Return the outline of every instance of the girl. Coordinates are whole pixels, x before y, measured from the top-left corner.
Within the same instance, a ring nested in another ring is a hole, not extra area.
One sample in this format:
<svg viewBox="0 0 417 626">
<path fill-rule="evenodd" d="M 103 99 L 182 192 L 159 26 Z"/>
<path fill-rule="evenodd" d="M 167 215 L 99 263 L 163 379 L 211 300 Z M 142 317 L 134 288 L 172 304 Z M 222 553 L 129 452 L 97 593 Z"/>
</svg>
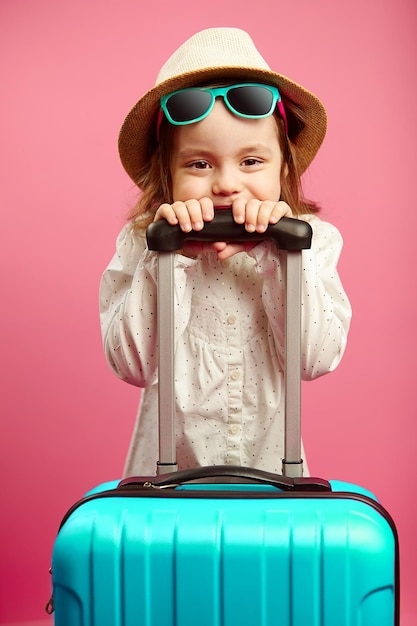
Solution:
<svg viewBox="0 0 417 626">
<path fill-rule="evenodd" d="M 303 253 L 302 376 L 308 381 L 335 369 L 345 350 L 351 310 L 336 269 L 343 241 L 335 228 L 317 217 L 318 206 L 302 197 L 300 178 L 321 145 L 326 131 L 326 115 L 323 105 L 312 93 L 269 68 L 249 36 L 239 29 L 217 28 L 200 32 L 183 44 L 162 67 L 154 88 L 144 95 L 129 113 L 120 131 L 119 150 L 123 165 L 142 193 L 116 243 L 116 253 L 103 275 L 100 293 L 101 319 L 105 354 L 112 369 L 122 380 L 144 388 L 124 474 L 154 474 L 157 457 L 157 391 L 158 381 L 155 308 L 156 298 L 156 256 L 146 248 L 145 229 L 150 222 L 163 219 L 187 231 L 201 229 L 220 210 L 231 209 L 236 223 L 244 223 L 248 232 L 261 232 L 285 215 L 309 221 L 313 229 L 312 249 Z M 177 462 L 180 469 L 201 465 L 226 464 L 251 466 L 280 473 L 283 453 L 283 278 L 279 252 L 270 241 L 250 245 L 224 242 L 209 244 L 188 244 L 176 254 L 175 273 Z"/>
</svg>

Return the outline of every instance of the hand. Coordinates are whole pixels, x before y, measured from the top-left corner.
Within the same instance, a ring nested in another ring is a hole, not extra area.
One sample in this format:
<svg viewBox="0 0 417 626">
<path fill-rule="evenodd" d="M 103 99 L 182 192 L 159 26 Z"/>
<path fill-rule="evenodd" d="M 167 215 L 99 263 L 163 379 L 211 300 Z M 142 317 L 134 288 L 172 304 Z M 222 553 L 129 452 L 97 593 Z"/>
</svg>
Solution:
<svg viewBox="0 0 417 626">
<path fill-rule="evenodd" d="M 276 224 L 283 217 L 293 217 L 292 211 L 289 205 L 282 201 L 274 202 L 274 201 L 251 199 L 252 200 L 238 199 L 233 202 L 232 211 L 236 223 L 245 225 L 247 232 L 253 232 L 264 233 L 270 224 Z M 218 242 L 213 245 L 213 249 L 216 250 L 218 258 L 224 260 L 239 252 L 246 251 L 246 252 L 255 247 L 256 243 L 252 242 L 233 243 L 223 242 Z"/>
<path fill-rule="evenodd" d="M 192 199 L 185 201 L 177 201 L 172 204 L 167 203 L 160 205 L 154 217 L 154 221 L 166 220 L 170 225 L 179 225 L 182 230 L 187 233 L 192 230 L 199 231 L 204 227 L 204 222 L 209 222 L 213 220 L 214 216 L 214 206 L 212 201 L 205 197 L 200 200 Z"/>
<path fill-rule="evenodd" d="M 241 198 L 235 200 L 231 206 L 234 219 L 238 224 L 244 224 L 248 233 L 256 232 L 261 233 L 265 232 L 269 224 L 276 224 L 283 217 L 294 217 L 288 204 L 282 201 L 275 201 L 252 199 L 248 200 Z M 178 201 L 171 204 L 163 204 L 157 210 L 154 221 L 164 219 L 173 225 L 179 224 L 181 229 L 186 232 L 193 230 L 200 231 L 204 226 L 204 222 L 212 221 L 216 210 L 223 210 L 215 207 L 211 199 L 206 198 L 199 200 Z M 191 256 L 195 256 L 205 251 L 215 251 L 220 260 L 224 260 L 239 252 L 251 250 L 257 243 L 252 242 L 233 243 L 225 242 L 206 243 L 202 242 L 185 242 L 184 251 Z"/>
</svg>

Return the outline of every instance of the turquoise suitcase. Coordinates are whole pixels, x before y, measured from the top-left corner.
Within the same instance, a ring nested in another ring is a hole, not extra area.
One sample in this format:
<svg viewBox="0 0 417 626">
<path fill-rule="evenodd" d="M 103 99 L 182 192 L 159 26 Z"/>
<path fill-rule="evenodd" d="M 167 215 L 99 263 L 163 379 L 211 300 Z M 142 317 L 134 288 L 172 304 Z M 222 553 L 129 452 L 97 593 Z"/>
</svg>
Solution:
<svg viewBox="0 0 417 626">
<path fill-rule="evenodd" d="M 176 472 L 173 409 L 173 360 L 169 354 L 160 355 L 160 457 L 156 476 L 129 478 L 100 485 L 72 506 L 62 521 L 52 552 L 52 596 L 47 607 L 48 614 L 55 611 L 55 626 L 399 626 L 399 554 L 398 537 L 392 517 L 369 491 L 349 483 L 302 477 L 300 422 L 299 299 L 301 250 L 310 246 L 310 225 L 298 220 L 283 220 L 267 232 L 280 248 L 287 250 L 287 319 L 286 382 L 287 406 L 283 475 L 277 475 L 246 467 L 214 466 Z M 159 221 L 148 233 L 148 246 L 159 251 L 159 277 L 168 276 L 158 294 L 158 310 L 172 311 L 171 250 L 181 248 L 183 234 Z M 225 214 L 204 229 L 204 237 L 247 238 Z M 159 325 L 160 346 L 171 346 L 173 327 L 172 316 Z"/>
<path fill-rule="evenodd" d="M 260 473 L 254 483 L 242 468 L 218 467 L 219 479 L 225 481 L 234 468 L 239 484 L 192 484 L 178 488 L 165 486 L 161 479 L 116 487 L 117 483 L 103 485 L 71 509 L 58 534 L 53 555 L 55 626 L 352 626 L 399 626 L 398 583 L 398 543 L 395 527 L 390 517 L 371 495 L 353 485 L 333 482 L 328 489 L 302 478 L 299 488 L 281 487 Z M 173 474 L 163 476 L 166 485 L 186 482 L 186 477 Z"/>
</svg>

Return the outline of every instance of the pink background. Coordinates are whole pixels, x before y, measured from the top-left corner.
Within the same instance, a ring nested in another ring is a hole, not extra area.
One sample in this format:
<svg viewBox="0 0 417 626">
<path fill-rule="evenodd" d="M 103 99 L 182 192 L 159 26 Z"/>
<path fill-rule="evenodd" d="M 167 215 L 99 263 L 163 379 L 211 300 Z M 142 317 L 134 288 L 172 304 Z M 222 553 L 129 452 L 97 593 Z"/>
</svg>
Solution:
<svg viewBox="0 0 417 626">
<path fill-rule="evenodd" d="M 143 92 L 152 86 L 161 64 L 176 47 L 196 31 L 209 26 L 239 26 L 248 30 L 273 68 L 304 84 L 322 98 L 329 112 L 328 138 L 305 180 L 308 194 L 323 203 L 323 216 L 341 229 L 346 244 L 339 268 L 354 309 L 348 349 L 337 373 L 304 386 L 304 437 L 313 474 L 360 483 L 377 494 L 396 520 L 400 537 L 402 581 L 402 626 L 417 624 L 415 584 L 416 452 L 416 287 L 414 257 L 417 214 L 414 200 L 416 124 L 416 0 L 291 0 L 258 0 L 255 5 L 233 0 L 212 0 L 208 5 L 184 0 L 180 3 L 137 0 L 2 0 L 0 9 L 2 78 L 1 129 L 2 287 L 2 371 L 0 565 L 0 623 L 50 624 L 43 611 L 50 589 L 48 569 L 55 534 L 64 511 L 90 487 L 121 474 L 140 392 L 115 379 L 102 355 L 98 316 L 98 283 L 135 194 L 118 160 L 116 145 L 118 131 L 125 114 Z"/>
</svg>

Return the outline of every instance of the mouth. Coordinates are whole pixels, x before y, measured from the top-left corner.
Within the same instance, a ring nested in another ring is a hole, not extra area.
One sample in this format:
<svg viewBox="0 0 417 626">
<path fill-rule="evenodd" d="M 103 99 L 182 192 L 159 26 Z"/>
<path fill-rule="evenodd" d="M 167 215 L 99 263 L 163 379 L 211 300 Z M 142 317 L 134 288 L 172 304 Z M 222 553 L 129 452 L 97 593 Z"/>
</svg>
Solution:
<svg viewBox="0 0 417 626">
<path fill-rule="evenodd" d="M 232 209 L 232 205 L 230 204 L 226 205 L 217 205 L 213 208 L 216 210 L 228 210 Z"/>
</svg>

